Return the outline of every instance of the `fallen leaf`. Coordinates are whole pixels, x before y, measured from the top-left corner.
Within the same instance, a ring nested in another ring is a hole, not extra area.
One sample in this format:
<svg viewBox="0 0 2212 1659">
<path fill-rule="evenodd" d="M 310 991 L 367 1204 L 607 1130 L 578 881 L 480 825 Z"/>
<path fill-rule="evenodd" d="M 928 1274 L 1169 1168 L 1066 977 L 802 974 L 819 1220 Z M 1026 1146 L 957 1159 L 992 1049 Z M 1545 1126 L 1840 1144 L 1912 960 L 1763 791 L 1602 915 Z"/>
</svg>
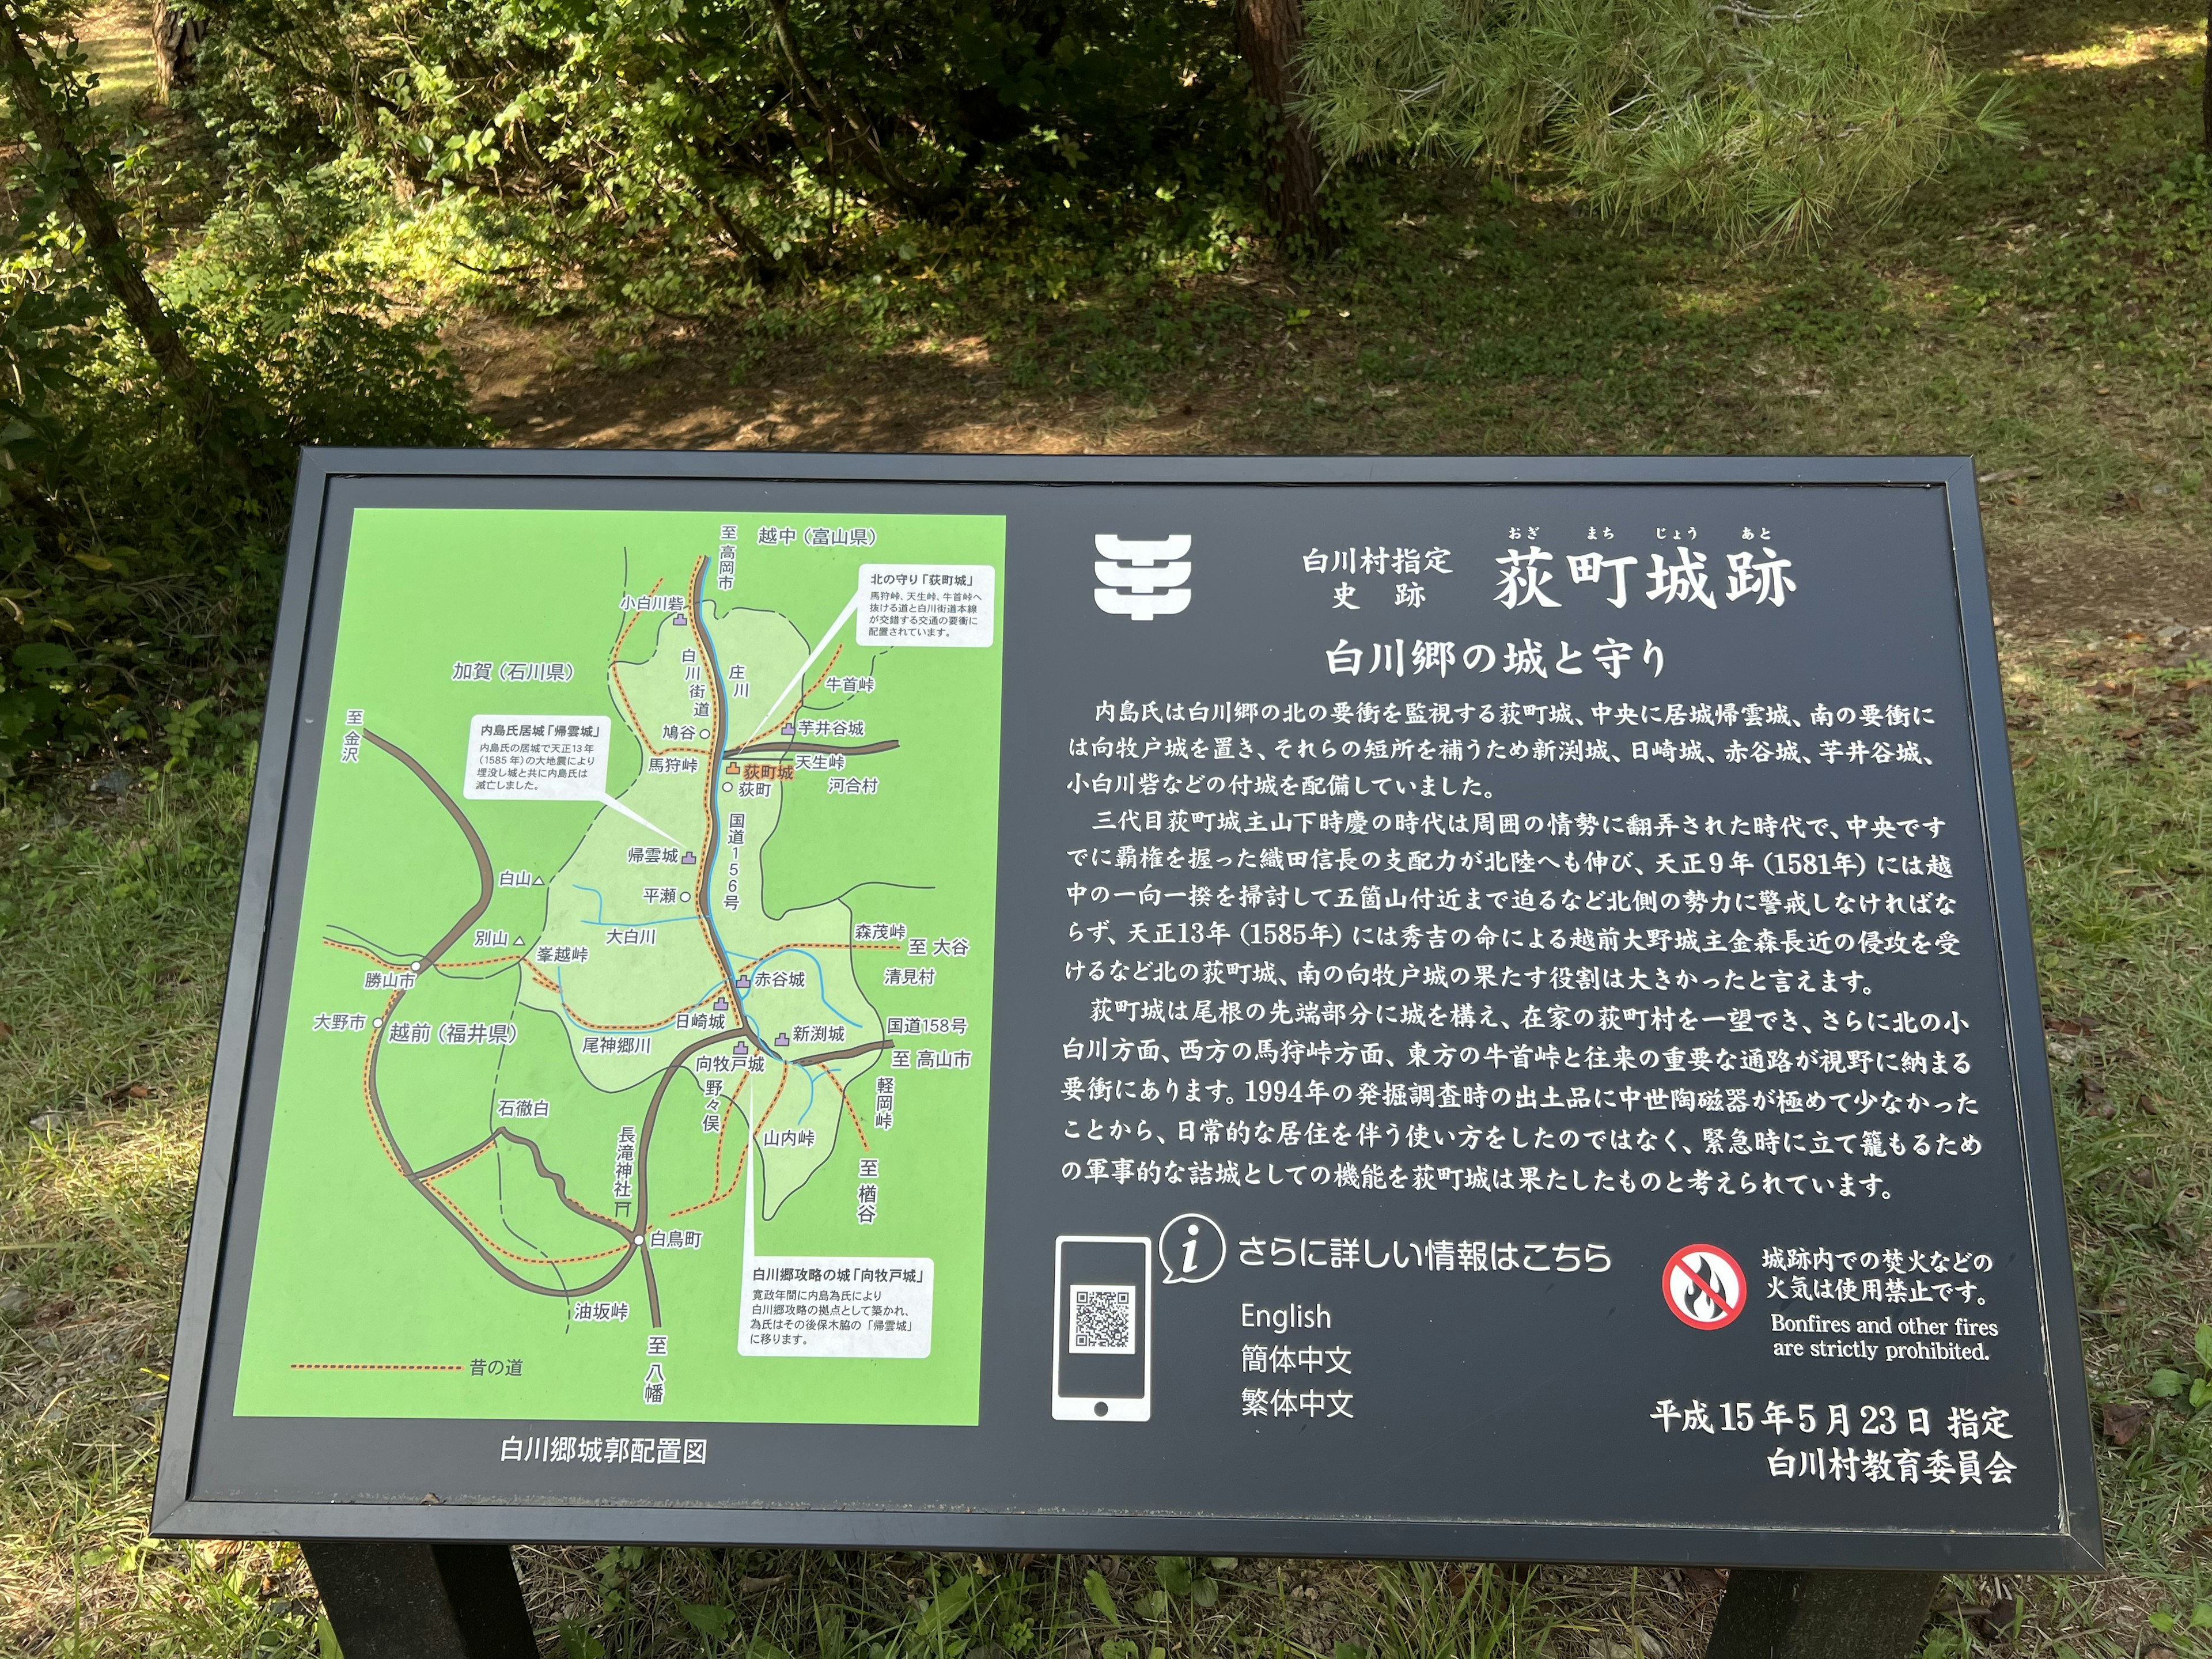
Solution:
<svg viewBox="0 0 2212 1659">
<path fill-rule="evenodd" d="M 1698 1565 L 1684 1569 L 1686 1586 L 1694 1592 L 1705 1595 L 1719 1593 L 1726 1589 L 1727 1578 L 1724 1571 Z"/>
<path fill-rule="evenodd" d="M 2149 1408 L 2142 1404 L 2107 1402 L 2102 1406 L 2102 1427 L 2106 1438 L 2116 1446 L 2124 1448 L 2132 1443 L 2142 1429 L 2148 1416 Z"/>
<path fill-rule="evenodd" d="M 102 1098 L 109 1106 L 119 1106 L 129 1101 L 143 1100 L 149 1097 L 151 1091 L 143 1084 L 136 1081 L 118 1085 L 108 1091 Z"/>
<path fill-rule="evenodd" d="M 2079 1097 L 2081 1109 L 2085 1114 L 2108 1120 L 2113 1116 L 2114 1111 L 2101 1077 L 2094 1072 L 2084 1070 L 2078 1081 L 2076 1092 Z"/>
<path fill-rule="evenodd" d="M 2008 1596 L 1996 1601 L 1985 1608 L 1970 1610 L 1968 1618 L 1984 1641 L 1999 1641 L 2009 1636 L 2017 1617 L 2017 1601 Z"/>
<path fill-rule="evenodd" d="M 753 1595 L 776 1588 L 788 1582 L 789 1574 L 764 1577 L 741 1577 L 738 1586 L 740 1595 Z"/>
<path fill-rule="evenodd" d="M 2044 1022 L 2045 1030 L 2069 1036 L 2081 1036 L 2094 1034 L 2098 1028 L 2097 1021 L 2088 1018 L 2053 1018 L 2046 1016 Z"/>
<path fill-rule="evenodd" d="M 3 1020 L 0 1020 L 0 1042 L 11 1039 L 14 1034 L 14 1029 L 11 1024 Z"/>
</svg>

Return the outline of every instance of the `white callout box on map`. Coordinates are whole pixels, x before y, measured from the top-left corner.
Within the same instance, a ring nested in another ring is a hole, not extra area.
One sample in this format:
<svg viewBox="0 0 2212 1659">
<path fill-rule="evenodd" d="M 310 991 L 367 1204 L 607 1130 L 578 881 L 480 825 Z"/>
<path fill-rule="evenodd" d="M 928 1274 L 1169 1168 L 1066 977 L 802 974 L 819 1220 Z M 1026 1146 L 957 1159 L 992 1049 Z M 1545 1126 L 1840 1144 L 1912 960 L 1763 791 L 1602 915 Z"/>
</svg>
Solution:
<svg viewBox="0 0 2212 1659">
<path fill-rule="evenodd" d="M 749 1357 L 927 1358 L 931 1350 L 934 1263 L 931 1258 L 751 1255 L 744 1263 L 739 1352 Z"/>
<path fill-rule="evenodd" d="M 605 793 L 612 721 L 600 715 L 477 715 L 471 717 L 464 798 L 487 800 L 598 801 L 674 843 L 676 838 Z"/>
<path fill-rule="evenodd" d="M 856 639 L 862 646 L 991 647 L 994 633 L 995 569 L 991 565 L 870 563 L 860 566 Z"/>
<path fill-rule="evenodd" d="M 471 718 L 464 797 L 477 799 L 592 800 L 605 795 L 611 720 L 606 716 L 478 714 Z"/>
</svg>

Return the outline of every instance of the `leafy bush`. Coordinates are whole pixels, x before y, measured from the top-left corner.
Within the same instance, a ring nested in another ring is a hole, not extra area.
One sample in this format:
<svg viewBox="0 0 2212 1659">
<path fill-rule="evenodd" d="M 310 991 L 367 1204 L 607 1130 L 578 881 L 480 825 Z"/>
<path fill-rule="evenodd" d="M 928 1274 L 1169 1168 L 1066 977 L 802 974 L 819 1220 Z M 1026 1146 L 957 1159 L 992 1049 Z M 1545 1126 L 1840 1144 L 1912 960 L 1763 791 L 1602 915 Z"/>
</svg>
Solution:
<svg viewBox="0 0 2212 1659">
<path fill-rule="evenodd" d="M 1222 258 L 1273 210 L 1295 229 L 1282 158 L 1309 125 L 1336 161 L 1425 149 L 1501 167 L 1540 154 L 1609 213 L 1703 221 L 1735 240 L 1804 237 L 1850 206 L 1885 207 L 1933 168 L 1971 120 L 2002 126 L 1942 59 L 1942 29 L 1971 0 L 1810 0 L 1786 12 L 1729 0 L 1305 0 L 1304 100 L 1255 108 L 1282 56 L 1249 73 L 1235 38 L 1235 0 L 224 0 L 171 134 L 192 187 L 163 198 L 144 112 L 95 112 L 64 0 L 23 0 L 0 11 L 8 98 L 0 150 L 16 234 L 0 262 L 0 763 L 204 732 L 244 736 L 275 601 L 293 448 L 304 442 L 451 444 L 480 436 L 429 317 L 397 303 L 362 249 L 434 245 L 481 296 L 642 318 L 752 308 L 775 286 L 884 311 L 902 267 L 1058 295 L 1073 271 Z M 1355 230 L 1370 210 L 1371 173 L 1340 167 L 1326 224 Z"/>
<path fill-rule="evenodd" d="M 234 159 L 276 167 L 352 157 L 387 175 L 404 200 L 433 191 L 463 201 L 501 256 L 498 276 L 546 285 L 581 275 L 595 288 L 659 311 L 696 313 L 827 257 L 842 237 L 901 219 L 939 224 L 1064 217 L 1117 223 L 1164 199 L 1233 189 L 1250 145 L 1226 7 L 1199 0 L 659 0 L 616 6 L 584 0 L 245 0 L 228 8 L 207 54 L 199 103 Z"/>
<path fill-rule="evenodd" d="M 305 443 L 464 443 L 482 436 L 428 318 L 398 312 L 358 264 L 334 251 L 346 222 L 343 202 L 309 181 L 219 210 L 192 248 L 162 273 L 168 307 L 215 386 L 239 465 L 210 465 L 204 440 L 168 395 L 140 342 L 89 278 L 76 237 L 50 226 L 6 270 L 1 324 L 0 451 L 0 778 L 33 753 L 55 758 L 194 731 L 235 744 L 250 734 L 276 601 L 295 449 Z"/>
</svg>

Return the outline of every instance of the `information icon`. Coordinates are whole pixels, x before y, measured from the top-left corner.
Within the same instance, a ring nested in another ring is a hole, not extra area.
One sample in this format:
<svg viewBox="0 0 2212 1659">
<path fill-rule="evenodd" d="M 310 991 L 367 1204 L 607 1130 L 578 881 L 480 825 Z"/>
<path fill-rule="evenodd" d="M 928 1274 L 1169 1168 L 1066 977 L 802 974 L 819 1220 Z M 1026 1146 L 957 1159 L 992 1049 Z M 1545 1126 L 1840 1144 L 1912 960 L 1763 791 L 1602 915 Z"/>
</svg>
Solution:
<svg viewBox="0 0 2212 1659">
<path fill-rule="evenodd" d="M 1224 1265 L 1227 1251 L 1225 1237 L 1212 1218 L 1199 1212 L 1187 1212 L 1172 1218 L 1163 1230 L 1158 1239 L 1159 1257 L 1163 1270 L 1164 1285 L 1204 1283 L 1214 1277 Z"/>
<path fill-rule="evenodd" d="M 1747 1301 L 1746 1276 L 1734 1256 L 1717 1247 L 1701 1243 L 1683 1247 L 1669 1259 L 1662 1277 L 1663 1292 L 1671 1310 L 1686 1324 L 1698 1330 L 1718 1330 L 1735 1321 Z"/>
</svg>

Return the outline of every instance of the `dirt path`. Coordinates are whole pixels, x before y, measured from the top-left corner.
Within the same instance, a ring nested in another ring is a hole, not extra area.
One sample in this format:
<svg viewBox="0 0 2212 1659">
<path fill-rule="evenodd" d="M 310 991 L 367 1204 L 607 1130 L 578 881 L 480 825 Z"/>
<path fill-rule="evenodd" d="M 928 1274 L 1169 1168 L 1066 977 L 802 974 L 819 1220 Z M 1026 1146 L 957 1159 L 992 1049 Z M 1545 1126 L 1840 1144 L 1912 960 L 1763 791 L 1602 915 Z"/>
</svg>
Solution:
<svg viewBox="0 0 2212 1659">
<path fill-rule="evenodd" d="M 1382 447 L 1372 428 L 1349 444 L 1335 431 L 1286 432 L 1283 410 L 1238 389 L 1264 384 L 1269 366 L 1255 360 L 1230 365 L 1205 392 L 1163 409 L 1100 394 L 1054 397 L 1012 392 L 980 338 L 881 356 L 805 347 L 778 354 L 732 380 L 732 350 L 710 336 L 676 332 L 657 345 L 659 362 L 629 371 L 593 368 L 575 337 L 560 330 L 482 318 L 450 338 L 474 388 L 476 406 L 501 427 L 501 442 L 515 446 L 963 453 L 1309 453 Z M 2141 501 L 2115 501 L 2101 514 L 2045 505 L 2045 479 L 2005 476 L 1997 466 L 1983 492 L 1993 591 L 2002 628 L 2034 636 L 2212 629 L 2212 507 L 2203 523 L 2140 514 Z M 1430 450 L 1462 453 L 1445 421 Z"/>
</svg>

